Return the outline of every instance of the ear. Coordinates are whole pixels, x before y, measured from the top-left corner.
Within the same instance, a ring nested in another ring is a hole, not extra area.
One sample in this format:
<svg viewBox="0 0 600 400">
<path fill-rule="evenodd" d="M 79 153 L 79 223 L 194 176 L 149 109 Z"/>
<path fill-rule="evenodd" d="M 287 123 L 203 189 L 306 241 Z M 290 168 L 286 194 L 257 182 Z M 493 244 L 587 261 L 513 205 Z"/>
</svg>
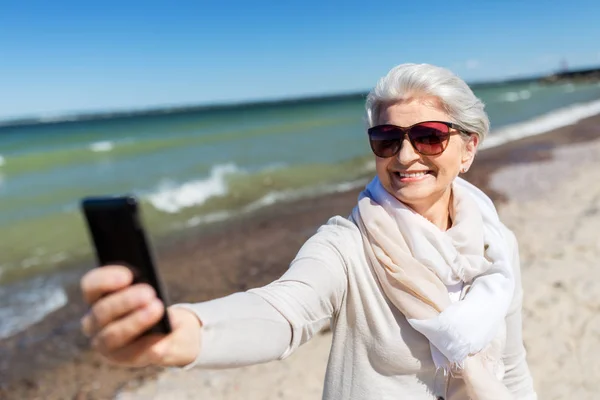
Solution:
<svg viewBox="0 0 600 400">
<path fill-rule="evenodd" d="M 461 166 L 460 171 L 464 173 L 468 171 L 472 164 L 474 160 L 477 150 L 479 142 L 479 138 L 477 134 L 471 134 L 466 142 L 462 153 L 461 162 Z"/>
</svg>

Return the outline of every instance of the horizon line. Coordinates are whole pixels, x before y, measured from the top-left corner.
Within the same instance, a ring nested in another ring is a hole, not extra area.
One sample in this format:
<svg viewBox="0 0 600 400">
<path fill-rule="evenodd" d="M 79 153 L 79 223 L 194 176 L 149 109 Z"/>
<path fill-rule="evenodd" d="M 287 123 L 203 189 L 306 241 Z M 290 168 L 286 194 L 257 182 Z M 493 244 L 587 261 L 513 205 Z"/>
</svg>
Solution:
<svg viewBox="0 0 600 400">
<path fill-rule="evenodd" d="M 232 101 L 211 102 L 191 104 L 174 104 L 152 105 L 135 108 L 89 111 L 71 111 L 51 113 L 34 116 L 11 117 L 4 119 L 0 119 L 0 129 L 21 126 L 29 126 L 47 124 L 56 124 L 83 121 L 124 118 L 165 114 L 174 114 L 207 111 L 224 110 L 241 107 L 262 107 L 276 104 L 285 105 L 290 105 L 321 101 L 338 100 L 368 95 L 369 89 L 343 92 L 331 93 L 317 93 L 279 97 L 247 99 Z M 523 82 L 565 77 L 566 78 L 579 74 L 600 73 L 600 67 L 596 67 L 545 74 L 511 77 L 486 81 L 467 82 L 470 87 L 477 88 Z"/>
</svg>

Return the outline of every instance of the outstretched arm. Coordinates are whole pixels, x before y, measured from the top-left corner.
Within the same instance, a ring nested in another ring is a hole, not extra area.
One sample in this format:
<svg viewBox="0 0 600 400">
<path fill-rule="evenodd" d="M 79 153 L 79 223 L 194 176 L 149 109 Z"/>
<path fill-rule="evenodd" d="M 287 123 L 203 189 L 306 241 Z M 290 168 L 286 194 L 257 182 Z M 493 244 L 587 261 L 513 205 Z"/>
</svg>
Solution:
<svg viewBox="0 0 600 400">
<path fill-rule="evenodd" d="M 173 307 L 189 309 L 196 315 L 202 326 L 200 351 L 194 362 L 185 367 L 227 368 L 255 364 L 285 358 L 322 328 L 328 324 L 340 305 L 347 286 L 346 267 L 332 231 L 335 227 L 325 225 L 311 238 L 304 244 L 288 270 L 281 278 L 264 287 L 206 302 L 193 304 L 181 304 Z"/>
<path fill-rule="evenodd" d="M 149 365 L 180 366 L 232 367 L 259 363 L 286 357 L 301 344 L 308 340 L 327 323 L 339 308 L 347 286 L 346 264 L 340 252 L 339 227 L 325 224 L 301 249 L 288 270 L 280 279 L 264 287 L 202 303 L 173 305 L 168 310 L 173 332 L 166 334 L 140 335 L 162 318 L 165 308 L 150 285 L 133 283 L 133 274 L 128 268 L 121 266 L 106 266 L 89 271 L 81 280 L 81 288 L 85 299 L 91 306 L 90 312 L 82 318 L 82 331 L 91 338 L 92 346 L 107 359 L 118 364 L 137 367 Z"/>
</svg>

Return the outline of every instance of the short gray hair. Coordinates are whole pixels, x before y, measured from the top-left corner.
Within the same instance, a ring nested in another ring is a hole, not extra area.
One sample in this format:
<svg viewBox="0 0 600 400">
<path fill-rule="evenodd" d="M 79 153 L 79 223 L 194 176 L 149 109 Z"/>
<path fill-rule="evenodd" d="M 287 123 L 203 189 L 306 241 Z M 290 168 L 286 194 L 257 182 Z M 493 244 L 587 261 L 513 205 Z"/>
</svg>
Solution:
<svg viewBox="0 0 600 400">
<path fill-rule="evenodd" d="M 367 96 L 366 105 L 367 122 L 370 127 L 377 125 L 380 114 L 383 108 L 411 97 L 432 96 L 440 100 L 444 112 L 449 115 L 453 122 L 458 124 L 468 132 L 478 135 L 480 144 L 489 132 L 490 123 L 482 101 L 476 97 L 471 89 L 463 80 L 447 69 L 427 64 L 412 64 L 408 63 L 399 65 L 390 70 L 387 75 L 380 79 L 376 85 Z"/>
</svg>

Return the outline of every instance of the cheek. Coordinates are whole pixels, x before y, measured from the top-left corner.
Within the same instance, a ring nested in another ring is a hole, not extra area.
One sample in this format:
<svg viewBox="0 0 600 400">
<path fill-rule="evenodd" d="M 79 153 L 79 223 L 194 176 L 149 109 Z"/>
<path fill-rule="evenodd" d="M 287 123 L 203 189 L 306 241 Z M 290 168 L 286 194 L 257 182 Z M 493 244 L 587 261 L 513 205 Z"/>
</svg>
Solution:
<svg viewBox="0 0 600 400">
<path fill-rule="evenodd" d="M 378 172 L 386 169 L 387 165 L 386 159 L 378 158 L 380 157 L 375 157 L 375 161 L 376 169 Z"/>
<path fill-rule="evenodd" d="M 376 171 L 379 178 L 382 182 L 383 183 L 387 182 L 389 180 L 388 167 L 392 159 L 385 159 L 377 157 L 375 157 L 375 159 Z"/>
<path fill-rule="evenodd" d="M 454 177 L 458 175 L 461 165 L 462 149 L 458 146 L 449 147 L 439 158 L 435 159 L 435 164 L 438 170 L 438 175 L 446 177 Z"/>
</svg>

